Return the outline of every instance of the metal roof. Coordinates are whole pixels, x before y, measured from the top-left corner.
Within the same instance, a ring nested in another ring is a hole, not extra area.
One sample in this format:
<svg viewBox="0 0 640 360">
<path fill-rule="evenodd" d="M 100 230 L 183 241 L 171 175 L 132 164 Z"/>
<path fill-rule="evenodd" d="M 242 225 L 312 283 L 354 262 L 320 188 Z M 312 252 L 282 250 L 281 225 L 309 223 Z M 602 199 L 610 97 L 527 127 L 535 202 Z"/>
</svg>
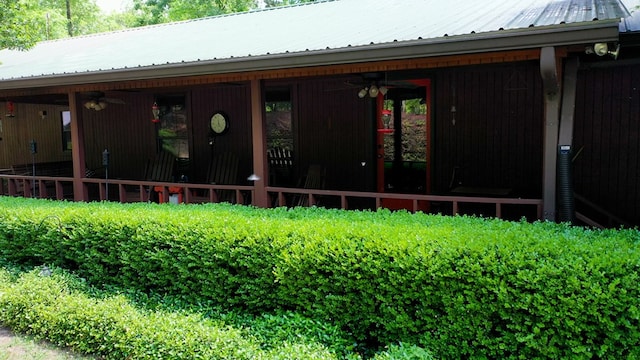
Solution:
<svg viewBox="0 0 640 360">
<path fill-rule="evenodd" d="M 609 41 L 617 39 L 618 21 L 630 14 L 620 0 L 457 0 L 454 6 L 443 0 L 333 0 L 269 9 L 58 40 L 41 42 L 28 51 L 0 50 L 0 88 L 70 84 L 143 78 L 304 66 L 487 51 L 571 44 L 586 41 Z"/>
</svg>

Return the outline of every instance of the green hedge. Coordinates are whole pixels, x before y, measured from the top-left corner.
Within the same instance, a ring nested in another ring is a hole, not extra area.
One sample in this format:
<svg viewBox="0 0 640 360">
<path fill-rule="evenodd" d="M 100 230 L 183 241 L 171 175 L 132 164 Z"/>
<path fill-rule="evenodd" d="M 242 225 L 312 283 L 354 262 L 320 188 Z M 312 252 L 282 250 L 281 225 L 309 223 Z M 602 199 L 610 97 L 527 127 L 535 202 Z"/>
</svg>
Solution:
<svg viewBox="0 0 640 360">
<path fill-rule="evenodd" d="M 329 321 L 350 333 L 362 346 L 374 348 L 400 342 L 417 344 L 434 351 L 439 357 L 532 358 L 640 358 L 640 296 L 639 281 L 640 259 L 639 234 L 637 230 L 595 231 L 547 223 L 518 223 L 463 217 L 448 217 L 400 212 L 352 212 L 318 209 L 258 209 L 220 204 L 198 206 L 141 204 L 127 205 L 104 203 L 78 204 L 25 199 L 0 198 L 0 256 L 12 261 L 31 265 L 50 264 L 69 269 L 93 283 L 163 293 L 194 303 L 209 302 L 217 306 L 254 312 L 290 310 L 321 321 Z"/>
<path fill-rule="evenodd" d="M 301 359 L 334 360 L 339 358 L 360 359 L 354 354 L 336 354 L 307 334 L 314 331 L 324 333 L 326 329 L 312 321 L 293 315 L 244 320 L 241 327 L 232 326 L 220 319 L 206 318 L 197 313 L 164 309 L 150 310 L 136 306 L 124 295 L 114 295 L 93 297 L 86 294 L 87 288 L 79 283 L 79 279 L 59 270 L 44 275 L 41 269 L 22 274 L 15 280 L 7 271 L 0 271 L 0 323 L 22 333 L 26 333 L 75 351 L 99 356 L 105 359 L 260 359 L 268 360 L 283 359 Z M 398 350 L 391 349 L 376 355 L 382 359 L 397 358 Z M 295 328 L 299 331 L 295 336 L 290 331 Z M 269 324 L 269 329 L 262 329 Z M 413 347 L 413 352 L 420 349 Z"/>
</svg>

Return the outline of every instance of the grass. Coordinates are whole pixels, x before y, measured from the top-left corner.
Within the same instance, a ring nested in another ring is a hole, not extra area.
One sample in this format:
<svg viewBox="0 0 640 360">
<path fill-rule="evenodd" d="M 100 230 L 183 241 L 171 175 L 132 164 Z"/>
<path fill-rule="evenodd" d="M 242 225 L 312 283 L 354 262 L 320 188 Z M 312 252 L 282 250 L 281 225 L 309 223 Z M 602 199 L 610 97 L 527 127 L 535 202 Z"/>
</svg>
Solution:
<svg viewBox="0 0 640 360">
<path fill-rule="evenodd" d="M 36 340 L 31 337 L 22 335 L 16 334 L 5 328 L 0 327 L 0 360 L 22 360 L 26 359 L 33 360 L 91 360 L 96 358 L 78 355 L 66 350 L 62 350 L 57 348 L 52 345 L 45 342 Z"/>
</svg>

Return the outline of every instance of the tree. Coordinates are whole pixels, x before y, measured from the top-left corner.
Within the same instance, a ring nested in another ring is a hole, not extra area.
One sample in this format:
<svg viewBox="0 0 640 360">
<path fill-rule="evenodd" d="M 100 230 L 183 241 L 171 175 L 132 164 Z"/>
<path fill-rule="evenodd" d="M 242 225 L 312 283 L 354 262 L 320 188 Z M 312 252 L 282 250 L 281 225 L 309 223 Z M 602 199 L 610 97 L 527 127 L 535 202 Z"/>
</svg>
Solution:
<svg viewBox="0 0 640 360">
<path fill-rule="evenodd" d="M 2 25 L 0 28 L 0 49 L 8 48 L 15 49 L 26 49 L 34 45 L 39 39 L 37 28 L 36 24 L 33 23 L 31 18 L 27 15 L 23 1 L 9 0 L 0 0 L 0 22 Z"/>
<path fill-rule="evenodd" d="M 40 40 L 55 39 L 70 36 L 86 35 L 103 31 L 104 17 L 94 0 L 21 0 L 26 4 L 27 14 L 34 22 L 38 24 L 40 36 Z"/>
<path fill-rule="evenodd" d="M 257 6 L 255 0 L 150 0 L 133 0 L 133 11 L 137 22 L 132 26 L 140 26 L 192 19 L 238 12 L 247 11 Z"/>
<path fill-rule="evenodd" d="M 257 0 L 132 0 L 132 7 L 126 12 L 104 15 L 93 0 L 0 0 L 0 24 L 0 48 L 27 49 L 39 41 L 117 30 L 130 27 L 142 26 L 246 11 L 257 8 Z M 309 2 L 314 0 L 263 0 L 267 7 L 290 5 Z"/>
<path fill-rule="evenodd" d="M 0 5 L 3 9 L 0 13 L 0 21 L 2 25 L 0 32 L 0 48 L 9 48 L 26 49 L 39 41 L 62 38 L 72 36 L 83 35 L 124 28 L 123 22 L 117 22 L 113 16 L 105 16 L 93 0 L 0 0 Z"/>
<path fill-rule="evenodd" d="M 264 0 L 266 7 L 274 7 L 299 4 L 311 2 L 315 1 L 313 0 Z"/>
</svg>

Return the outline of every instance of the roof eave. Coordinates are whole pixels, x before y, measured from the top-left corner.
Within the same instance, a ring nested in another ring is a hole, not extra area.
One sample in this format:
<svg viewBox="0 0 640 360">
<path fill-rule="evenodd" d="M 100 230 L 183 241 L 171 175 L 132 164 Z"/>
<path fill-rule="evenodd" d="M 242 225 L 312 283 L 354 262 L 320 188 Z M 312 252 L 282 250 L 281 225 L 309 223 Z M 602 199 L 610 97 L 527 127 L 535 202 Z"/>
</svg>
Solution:
<svg viewBox="0 0 640 360">
<path fill-rule="evenodd" d="M 300 52 L 201 61 L 189 63 L 181 63 L 81 73 L 66 74 L 4 80 L 0 81 L 0 89 L 11 89 L 75 85 L 136 80 L 258 71 L 379 61 L 444 56 L 538 48 L 552 46 L 561 46 L 600 42 L 618 41 L 619 34 L 618 19 L 596 21 L 588 23 L 559 25 L 513 30 L 503 30 L 478 34 L 461 35 L 363 46 Z"/>
</svg>

